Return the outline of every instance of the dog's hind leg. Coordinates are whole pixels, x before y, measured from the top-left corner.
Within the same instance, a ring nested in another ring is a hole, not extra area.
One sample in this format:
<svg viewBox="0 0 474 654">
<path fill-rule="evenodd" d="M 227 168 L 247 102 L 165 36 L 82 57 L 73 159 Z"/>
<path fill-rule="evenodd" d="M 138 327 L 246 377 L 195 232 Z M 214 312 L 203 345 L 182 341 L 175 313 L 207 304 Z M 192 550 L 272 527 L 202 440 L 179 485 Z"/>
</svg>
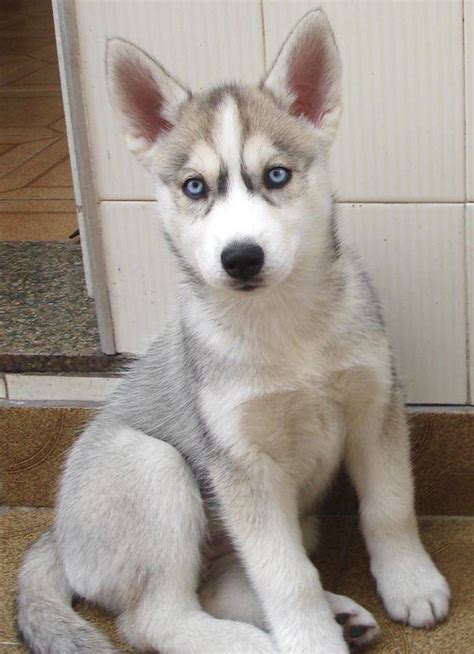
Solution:
<svg viewBox="0 0 474 654">
<path fill-rule="evenodd" d="M 214 561 L 209 570 L 206 581 L 200 592 L 200 597 L 202 605 L 210 614 L 221 619 L 236 620 L 252 624 L 261 629 L 267 629 L 262 605 L 250 583 L 240 562 L 235 554 L 228 554 Z M 346 641 L 352 649 L 364 648 L 373 643 L 379 638 L 380 630 L 373 616 L 368 611 L 351 599 L 341 595 L 325 592 L 326 599 L 334 614 L 335 619 L 343 628 Z"/>
<path fill-rule="evenodd" d="M 76 593 L 117 613 L 119 629 L 127 641 L 138 650 L 158 650 L 162 654 L 242 654 L 246 652 L 269 654 L 274 651 L 270 636 L 252 626 L 213 618 L 202 610 L 196 592 L 201 566 L 201 546 L 206 530 L 206 520 L 198 484 L 188 465 L 176 449 L 168 444 L 126 426 L 106 427 L 107 437 L 99 433 L 100 425 L 93 425 L 75 447 L 68 463 L 61 495 L 57 528 L 58 541 L 68 582 Z"/>
</svg>

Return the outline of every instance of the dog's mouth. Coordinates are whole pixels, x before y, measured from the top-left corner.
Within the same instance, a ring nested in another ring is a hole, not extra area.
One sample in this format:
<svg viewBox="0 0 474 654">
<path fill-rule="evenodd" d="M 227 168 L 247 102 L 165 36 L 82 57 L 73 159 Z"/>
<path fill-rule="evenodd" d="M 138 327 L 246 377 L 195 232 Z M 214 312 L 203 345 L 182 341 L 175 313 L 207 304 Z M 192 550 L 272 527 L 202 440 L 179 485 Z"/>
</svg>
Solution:
<svg viewBox="0 0 474 654">
<path fill-rule="evenodd" d="M 251 282 L 245 282 L 233 285 L 232 289 L 236 290 L 249 293 L 265 286 L 266 285 L 262 282 L 253 281 Z"/>
<path fill-rule="evenodd" d="M 241 280 L 239 281 L 235 280 L 231 285 L 232 290 L 237 291 L 241 291 L 244 293 L 249 293 L 265 286 L 265 282 L 261 279 L 255 278 L 256 279 Z"/>
</svg>

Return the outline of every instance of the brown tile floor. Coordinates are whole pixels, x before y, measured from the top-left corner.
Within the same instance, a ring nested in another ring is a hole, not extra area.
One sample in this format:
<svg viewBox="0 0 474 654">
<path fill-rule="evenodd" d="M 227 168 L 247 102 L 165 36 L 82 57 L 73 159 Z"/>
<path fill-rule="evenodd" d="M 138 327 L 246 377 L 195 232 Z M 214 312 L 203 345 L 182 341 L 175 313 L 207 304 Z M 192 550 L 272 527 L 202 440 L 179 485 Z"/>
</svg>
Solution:
<svg viewBox="0 0 474 654">
<path fill-rule="evenodd" d="M 452 611 L 447 621 L 435 629 L 428 631 L 413 630 L 393 623 L 387 619 L 374 591 L 374 586 L 369 574 L 365 553 L 352 518 L 326 518 L 323 523 L 323 541 L 316 562 L 321 571 L 325 585 L 336 592 L 347 594 L 363 604 L 374 613 L 383 629 L 383 635 L 378 645 L 371 650 L 376 654 L 472 654 L 474 650 L 474 600 L 472 566 L 474 559 L 474 519 L 431 519 L 421 521 L 421 532 L 428 549 L 450 582 L 454 597 Z M 52 511 L 37 509 L 15 509 L 6 511 L 0 518 L 5 538 L 0 583 L 0 598 L 4 598 L 0 610 L 0 652 L 4 648 L 5 652 L 25 652 L 18 644 L 13 621 L 13 608 L 16 568 L 26 548 L 31 544 L 52 520 Z M 117 644 L 121 644 L 115 633 L 111 618 L 99 610 L 81 605 L 77 610 L 108 634 Z"/>
<path fill-rule="evenodd" d="M 77 225 L 61 94 L 51 4 L 51 0 L 1 0 L 0 9 L 0 240 L 64 240 L 75 230 Z"/>
</svg>

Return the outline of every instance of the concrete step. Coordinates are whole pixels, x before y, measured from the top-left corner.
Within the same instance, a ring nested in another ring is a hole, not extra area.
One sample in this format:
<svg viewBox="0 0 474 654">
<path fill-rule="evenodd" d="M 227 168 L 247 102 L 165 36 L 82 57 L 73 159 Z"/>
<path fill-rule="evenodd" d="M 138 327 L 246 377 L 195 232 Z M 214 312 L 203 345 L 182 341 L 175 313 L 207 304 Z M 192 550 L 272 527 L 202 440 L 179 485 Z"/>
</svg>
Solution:
<svg viewBox="0 0 474 654">
<path fill-rule="evenodd" d="M 76 408 L 44 408 L 0 407 L 0 445 L 3 456 L 0 464 L 3 490 L 3 502 L 10 506 L 33 506 L 52 507 L 65 454 L 83 427 L 94 416 L 94 409 Z M 417 510 L 420 515 L 471 515 L 474 504 L 474 413 L 435 413 L 410 413 L 413 458 L 417 490 Z M 353 514 L 357 511 L 354 494 L 346 478 L 342 476 L 335 482 L 325 509 L 334 514 Z"/>
</svg>

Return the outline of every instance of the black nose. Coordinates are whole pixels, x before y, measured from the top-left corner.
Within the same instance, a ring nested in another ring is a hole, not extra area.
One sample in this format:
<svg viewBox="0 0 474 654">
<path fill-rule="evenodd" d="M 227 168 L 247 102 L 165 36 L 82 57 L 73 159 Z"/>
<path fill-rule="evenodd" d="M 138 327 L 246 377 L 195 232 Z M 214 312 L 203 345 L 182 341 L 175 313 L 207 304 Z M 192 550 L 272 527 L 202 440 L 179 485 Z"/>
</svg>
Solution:
<svg viewBox="0 0 474 654">
<path fill-rule="evenodd" d="M 223 267 L 230 277 L 237 279 L 247 280 L 255 276 L 261 271 L 264 261 L 264 251 L 259 245 L 251 244 L 231 244 L 224 249 L 221 254 L 221 260 Z"/>
</svg>

